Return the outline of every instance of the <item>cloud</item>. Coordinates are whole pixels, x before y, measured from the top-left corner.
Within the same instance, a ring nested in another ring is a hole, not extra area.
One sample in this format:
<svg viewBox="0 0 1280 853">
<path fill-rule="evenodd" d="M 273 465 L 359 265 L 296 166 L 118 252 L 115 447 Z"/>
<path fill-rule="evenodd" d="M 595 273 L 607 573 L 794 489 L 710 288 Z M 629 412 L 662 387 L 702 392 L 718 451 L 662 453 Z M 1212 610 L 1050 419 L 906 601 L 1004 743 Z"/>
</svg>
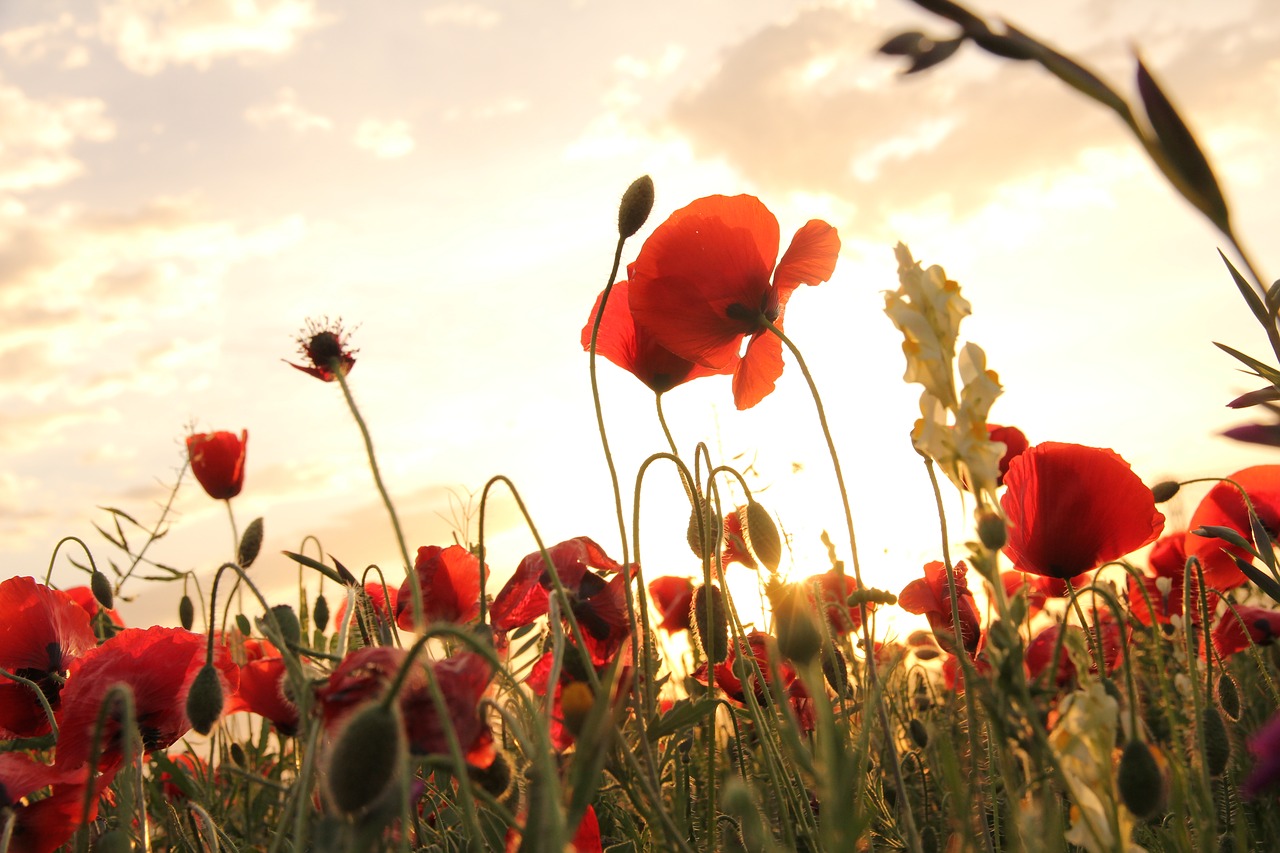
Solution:
<svg viewBox="0 0 1280 853">
<path fill-rule="evenodd" d="M 280 55 L 292 49 L 301 36 L 325 23 L 313 0 L 259 0 L 247 3 L 236 0 L 204 0 L 196 4 L 183 0 L 119 0 L 102 7 L 99 24 L 102 39 L 116 50 L 121 61 L 133 71 L 149 75 L 158 73 L 170 65 L 190 65 L 204 69 L 221 58 Z"/>
<path fill-rule="evenodd" d="M 296 92 L 290 86 L 279 89 L 271 101 L 248 108 L 245 113 L 245 117 L 250 123 L 260 127 L 279 122 L 298 134 L 313 130 L 328 131 L 333 129 L 332 119 L 309 111 L 298 104 Z"/>
<path fill-rule="evenodd" d="M 71 154 L 73 146 L 80 141 L 102 142 L 115 137 L 115 125 L 106 115 L 106 105 L 101 100 L 89 98 L 61 98 L 38 100 L 30 98 L 21 90 L 0 80 L 0 191 L 20 192 L 63 184 L 83 172 L 83 164 Z"/>
<path fill-rule="evenodd" d="M 392 159 L 407 155 L 416 147 L 408 121 L 401 120 L 389 120 L 365 119 L 358 125 L 353 140 L 355 145 L 379 158 Z"/>
<path fill-rule="evenodd" d="M 88 64 L 90 55 L 82 40 L 92 34 L 92 29 L 78 23 L 70 13 L 63 12 L 56 19 L 0 33 L 0 46 L 16 63 L 27 64 L 53 59 L 64 69 L 80 68 Z"/>
<path fill-rule="evenodd" d="M 423 13 L 422 20 L 429 26 L 447 25 L 478 29 L 490 29 L 502 22 L 502 14 L 481 4 L 471 3 L 446 3 L 434 6 Z"/>
<path fill-rule="evenodd" d="M 999 196 L 1003 188 L 1087 167 L 1087 151 L 1109 147 L 1134 147 L 1117 118 L 1029 64 L 998 62 L 965 44 L 959 56 L 936 70 L 895 80 L 900 64 L 876 55 L 879 44 L 892 34 L 835 8 L 811 8 L 785 23 L 762 29 L 725 52 L 716 71 L 678 96 L 662 124 L 688 141 L 697 157 L 721 158 L 763 191 L 779 195 L 797 191 L 834 194 L 855 204 L 858 226 L 875 227 L 895 212 L 925 207 L 946 209 L 954 217 L 972 213 Z M 1153 53 L 1161 54 L 1162 79 L 1178 80 L 1178 102 L 1213 110 L 1215 120 L 1231 123 L 1234 117 L 1217 103 L 1238 103 L 1274 60 L 1276 39 L 1274 19 L 1241 36 L 1240 31 L 1177 29 L 1162 33 Z M 1124 44 L 1106 37 L 1084 49 L 1068 47 L 1088 64 L 1110 67 L 1119 57 L 1127 75 L 1132 73 Z M 945 24 L 934 20 L 923 27 L 945 33 Z"/>
</svg>

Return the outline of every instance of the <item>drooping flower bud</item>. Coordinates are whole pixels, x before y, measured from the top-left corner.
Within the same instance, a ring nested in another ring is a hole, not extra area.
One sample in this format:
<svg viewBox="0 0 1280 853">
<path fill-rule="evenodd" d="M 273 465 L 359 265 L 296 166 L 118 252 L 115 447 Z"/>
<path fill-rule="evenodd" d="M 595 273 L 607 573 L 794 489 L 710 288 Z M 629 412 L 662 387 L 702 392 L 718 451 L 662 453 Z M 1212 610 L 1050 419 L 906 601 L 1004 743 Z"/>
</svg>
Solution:
<svg viewBox="0 0 1280 853">
<path fill-rule="evenodd" d="M 206 663 L 197 674 L 190 687 L 186 701 L 186 712 L 194 730 L 203 735 L 207 735 L 221 715 L 224 701 L 222 687 L 217 669 L 211 663 Z"/>
<path fill-rule="evenodd" d="M 330 753 L 325 781 L 329 800 L 338 811 L 350 817 L 365 811 L 386 792 L 397 775 L 407 750 L 397 703 L 387 706 L 380 702 L 371 702 L 353 714 L 339 734 Z"/>
<path fill-rule="evenodd" d="M 646 175 L 633 181 L 624 194 L 619 207 L 618 226 L 620 237 L 626 240 L 638 232 L 647 219 L 653 207 L 655 192 L 653 180 Z"/>
<path fill-rule="evenodd" d="M 257 517 L 246 527 L 239 544 L 237 561 L 242 568 L 247 569 L 252 565 L 260 551 L 263 538 L 263 518 Z"/>
<path fill-rule="evenodd" d="M 1138 818 L 1144 820 L 1151 818 L 1159 811 L 1164 798 L 1164 780 L 1158 763 L 1149 746 L 1141 740 L 1133 739 L 1126 744 L 1119 763 L 1118 774 L 1118 788 L 1122 802 Z"/>
<path fill-rule="evenodd" d="M 231 759 L 236 765 L 242 769 L 247 768 L 247 757 L 243 747 L 239 742 L 232 741 L 228 749 L 229 755 Z"/>
<path fill-rule="evenodd" d="M 782 551 L 781 539 L 774 520 L 763 506 L 754 500 L 748 503 L 743 519 L 743 530 L 747 540 L 757 559 L 773 572 L 776 572 L 781 561 Z"/>
<path fill-rule="evenodd" d="M 1230 737 L 1221 713 L 1212 705 L 1207 705 L 1202 714 L 1202 724 L 1204 735 L 1203 749 L 1207 772 L 1213 777 L 1218 777 L 1225 771 L 1230 758 Z"/>
<path fill-rule="evenodd" d="M 1219 707 L 1226 718 L 1233 722 L 1237 722 L 1241 715 L 1241 702 L 1238 684 L 1229 673 L 1223 672 L 1218 675 L 1216 683 L 1216 694 Z"/>
<path fill-rule="evenodd" d="M 766 587 L 766 595 L 772 605 L 779 651 L 786 658 L 798 663 L 807 663 L 820 651 L 822 644 L 822 632 L 802 592 L 795 585 L 776 582 Z"/>
<path fill-rule="evenodd" d="M 1178 494 L 1181 485 L 1175 481 L 1162 481 L 1151 488 L 1155 503 L 1161 503 L 1166 502 Z"/>
<path fill-rule="evenodd" d="M 192 630 L 194 623 L 194 606 L 193 601 L 189 595 L 184 594 L 180 600 L 178 609 L 179 613 L 179 620 L 182 627 L 186 630 Z"/>
<path fill-rule="evenodd" d="M 104 574 L 96 570 L 92 572 L 90 580 L 90 588 L 94 597 L 103 609 L 111 609 L 113 605 L 113 591 L 110 582 Z"/>
<path fill-rule="evenodd" d="M 993 552 L 998 551 L 1006 545 L 1008 540 L 1006 523 L 999 514 L 989 510 L 985 510 L 979 514 L 977 521 L 977 530 L 979 538 L 984 547 Z"/>
<path fill-rule="evenodd" d="M 278 625 L 284 641 L 290 644 L 299 644 L 301 640 L 301 625 L 295 612 L 290 605 L 277 605 L 270 608 Z"/>
<path fill-rule="evenodd" d="M 313 617 L 316 629 L 323 633 L 326 629 L 329 621 L 330 613 L 328 602 L 323 594 L 319 594 L 316 600 L 313 613 Z"/>
<path fill-rule="evenodd" d="M 707 660 L 715 664 L 724 662 L 728 653 L 728 615 L 723 595 L 718 587 L 702 585 L 696 589 L 692 598 L 690 623 L 694 631 L 695 639 Z"/>
<path fill-rule="evenodd" d="M 912 741 L 918 748 L 923 749 L 927 747 L 929 742 L 929 733 L 927 727 L 919 718 L 913 717 L 908 724 L 908 732 Z"/>
</svg>

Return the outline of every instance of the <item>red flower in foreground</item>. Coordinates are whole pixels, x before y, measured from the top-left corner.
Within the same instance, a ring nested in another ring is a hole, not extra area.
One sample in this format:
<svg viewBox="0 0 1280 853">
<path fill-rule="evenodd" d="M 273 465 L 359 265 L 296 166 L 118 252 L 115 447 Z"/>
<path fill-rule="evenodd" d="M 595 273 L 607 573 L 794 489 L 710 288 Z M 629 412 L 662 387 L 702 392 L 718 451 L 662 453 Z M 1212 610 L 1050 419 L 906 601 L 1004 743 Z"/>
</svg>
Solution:
<svg viewBox="0 0 1280 853">
<path fill-rule="evenodd" d="M 769 687 L 775 683 L 775 667 L 778 688 L 788 698 L 802 731 L 812 731 L 814 724 L 812 701 L 792 665 L 779 657 L 776 640 L 770 635 L 756 630 L 745 635 L 741 641 L 731 645 L 727 659 L 714 667 L 715 685 L 739 704 L 746 704 L 746 691 L 750 686 L 757 702 L 764 706 L 772 705 Z M 702 685 L 709 684 L 707 663 L 703 662 L 691 676 Z M 757 666 L 763 678 L 763 684 L 756 672 Z"/>
<path fill-rule="evenodd" d="M 1028 670 L 1032 678 L 1039 678 L 1053 663 L 1059 635 L 1063 628 L 1062 623 L 1055 623 L 1040 631 L 1026 646 L 1024 658 Z M 1121 645 L 1127 639 L 1122 639 L 1120 626 L 1109 616 L 1110 611 L 1097 611 L 1097 627 L 1089 626 L 1085 645 L 1096 642 L 1099 628 L 1101 632 L 1103 661 L 1108 672 L 1113 672 L 1123 660 Z M 1051 674 L 1051 681 L 1058 687 L 1064 686 L 1076 673 L 1076 668 L 1064 646 L 1059 653 L 1058 665 Z M 1076 635 L 1081 635 L 1084 629 L 1076 625 L 1068 625 L 1065 630 Z M 1090 652 L 1090 672 L 1097 672 L 1096 658 Z"/>
<path fill-rule="evenodd" d="M 19 753 L 0 754 L 0 830 L 12 813 L 13 826 L 8 848 L 9 853 L 52 853 L 63 845 L 80 826 L 85 792 L 84 774 L 79 770 L 47 766 Z M 113 771 L 95 778 L 95 791 L 100 794 L 115 776 Z M 87 818 L 91 821 L 97 818 L 98 796 L 93 796 Z M 51 787 L 51 795 L 34 801 L 29 797 Z"/>
<path fill-rule="evenodd" d="M 1150 627 L 1156 624 L 1170 624 L 1170 617 L 1183 615 L 1184 583 L 1186 561 L 1185 548 L 1187 537 L 1185 531 L 1179 531 L 1159 538 L 1149 554 L 1149 571 L 1140 578 L 1128 576 L 1128 595 L 1130 612 L 1141 624 Z M 1192 623 L 1201 623 L 1197 577 L 1192 573 Z M 1210 613 L 1215 612 L 1219 598 L 1214 592 L 1208 592 L 1208 608 Z"/>
<path fill-rule="evenodd" d="M 672 634 L 689 629 L 691 622 L 691 612 L 695 586 L 693 580 L 687 577 L 666 576 L 655 579 L 648 584 L 649 592 L 663 618 L 658 627 Z"/>
<path fill-rule="evenodd" d="M 494 675 L 483 655 L 463 652 L 439 661 L 426 661 L 422 655 L 413 665 L 398 696 L 410 751 L 420 755 L 445 755 L 449 750 L 445 725 L 438 714 L 428 685 L 426 667 L 430 669 L 445 700 L 449 720 L 468 762 L 479 767 L 488 767 L 495 755 L 491 731 L 477 707 Z M 364 648 L 348 653 L 317 693 L 326 725 L 332 728 L 340 725 L 357 707 L 380 698 L 404 663 L 408 653 L 403 649 L 381 646 Z"/>
<path fill-rule="evenodd" d="M 88 762 L 98 711 L 110 687 L 124 682 L 133 693 L 137 721 L 146 751 L 167 748 L 191 728 L 185 711 L 187 693 L 196 674 L 205 663 L 206 637 L 176 628 L 155 627 L 144 629 L 126 629 L 73 662 L 61 696 L 62 707 L 57 716 L 58 727 L 57 762 L 60 767 L 78 767 Z M 238 683 L 238 672 L 225 646 L 214 645 L 214 663 L 223 683 L 224 696 L 232 696 Z M 120 714 L 109 714 L 99 766 L 107 766 L 120 757 Z"/>
<path fill-rule="evenodd" d="M 95 624 L 95 620 L 100 612 L 104 612 L 107 619 L 115 629 L 125 628 L 122 618 L 116 609 L 103 609 L 89 586 L 81 586 L 69 587 L 63 590 L 68 596 L 88 614 L 91 625 Z"/>
<path fill-rule="evenodd" d="M 898 604 L 907 612 L 925 615 L 940 646 L 950 654 L 959 654 L 956 643 L 950 591 L 944 564 L 938 560 L 924 565 L 924 577 L 911 582 L 899 593 Z M 964 650 L 972 657 L 976 653 L 981 634 L 980 621 L 972 592 L 968 589 L 966 577 L 967 567 L 962 560 L 954 565 L 956 597 L 960 619 L 960 629 Z"/>
<path fill-rule="evenodd" d="M 1245 550 L 1216 538 L 1210 538 L 1188 533 L 1185 546 L 1187 557 L 1195 557 L 1201 562 L 1207 587 L 1223 590 L 1239 586 L 1247 581 L 1232 559 L 1233 555 L 1252 562 L 1253 558 Z M 1230 483 L 1218 482 L 1203 498 L 1193 514 L 1188 526 L 1191 531 L 1204 526 L 1224 526 L 1239 532 L 1246 541 L 1253 542 L 1247 507 L 1238 489 Z M 1243 469 L 1228 477 L 1246 491 L 1263 526 L 1273 538 L 1280 533 L 1280 465 L 1262 465 Z M 1272 548 L 1270 543 L 1255 543 L 1260 548 Z"/>
<path fill-rule="evenodd" d="M 602 841 L 598 821 L 592 806 L 588 805 L 580 823 L 566 850 L 575 853 L 602 853 Z M 522 833 L 513 827 L 508 829 L 505 840 L 505 848 L 508 853 L 516 853 L 521 847 Z"/>
<path fill-rule="evenodd" d="M 301 365 L 288 362 L 294 368 L 326 382 L 335 380 L 339 372 L 344 378 L 355 364 L 354 354 L 358 350 L 350 349 L 348 341 L 348 334 L 343 328 L 341 319 L 333 321 L 324 318 L 319 321 L 308 319 L 305 328 L 297 338 L 300 353 L 309 364 Z"/>
<path fill-rule="evenodd" d="M 1224 612 L 1212 632 L 1212 643 L 1218 654 L 1224 658 L 1247 649 L 1252 645 L 1271 645 L 1280 635 L 1280 612 L 1264 608 L 1237 604 L 1236 609 L 1238 616 L 1229 609 Z"/>
<path fill-rule="evenodd" d="M 577 703 L 589 709 L 596 699 L 590 692 L 588 676 L 583 656 L 571 642 L 566 645 L 558 680 L 553 686 L 550 682 L 551 673 L 554 663 L 554 651 L 547 651 L 535 662 L 524 682 L 535 696 L 545 698 L 550 690 L 552 697 L 549 725 L 549 733 L 552 744 L 560 751 L 567 749 L 574 741 L 575 735 L 566 724 L 562 696 L 564 690 L 574 684 L 587 688 L 587 692 L 577 694 Z M 626 692 L 630 690 L 632 679 L 630 666 L 622 665 L 613 696 L 614 707 L 618 706 Z M 601 679 L 607 672 L 608 664 L 593 663 L 592 667 Z M 624 661 L 630 656 L 628 651 L 623 656 Z M 585 695 L 589 701 L 581 701 Z"/>
<path fill-rule="evenodd" d="M 15 577 L 0 583 L 0 668 L 34 682 L 55 712 L 59 709 L 64 676 L 72 661 L 95 647 L 97 640 L 90 626 L 88 614 L 66 594 L 49 588 L 28 577 Z M 52 730 L 38 699 L 29 687 L 7 679 L 0 679 L 0 737 L 28 737 L 42 735 Z"/>
<path fill-rule="evenodd" d="M 440 621 L 463 623 L 472 621 L 479 617 L 481 588 L 481 568 L 478 558 L 464 547 L 455 544 L 443 549 L 438 546 L 425 546 L 418 549 L 413 575 L 406 579 L 398 591 L 396 602 L 396 619 L 399 627 L 413 631 L 413 606 L 411 580 L 415 577 L 422 590 L 425 619 L 429 622 Z"/>
<path fill-rule="evenodd" d="M 631 311 L 629 297 L 629 281 L 616 282 L 611 291 L 597 335 L 597 353 L 634 375 L 657 394 L 661 394 L 683 383 L 703 376 L 731 373 L 738 362 L 736 358 L 726 366 L 716 369 L 697 364 L 674 354 L 659 344 L 647 329 L 636 325 Z M 597 298 L 591 314 L 581 333 L 581 345 L 589 352 L 593 328 L 603 292 Z"/>
<path fill-rule="evenodd" d="M 238 438 L 233 432 L 222 431 L 189 435 L 186 441 L 192 472 L 205 491 L 215 500 L 228 500 L 240 494 L 243 485 L 247 438 L 247 430 L 243 430 Z"/>
<path fill-rule="evenodd" d="M 989 440 L 1003 443 L 1006 448 L 999 464 L 999 474 L 997 478 L 997 486 L 1001 485 L 1012 461 L 1029 447 L 1029 443 L 1024 433 L 1017 427 L 987 424 Z"/>
<path fill-rule="evenodd" d="M 757 569 L 758 565 L 745 538 L 743 522 L 743 515 L 746 511 L 746 506 L 740 506 L 733 511 L 725 515 L 723 521 L 723 551 L 721 557 L 723 565 L 727 566 L 732 563 L 737 562 L 753 570 Z"/>
<path fill-rule="evenodd" d="M 235 695 L 227 698 L 227 705 L 224 709 L 224 715 L 245 711 L 259 715 L 269 722 L 283 735 L 290 736 L 296 734 L 300 719 L 298 707 L 290 694 L 290 688 L 286 664 L 277 652 L 274 656 L 249 661 L 240 667 L 238 688 Z"/>
<path fill-rule="evenodd" d="M 781 340 L 766 331 L 766 320 L 781 329 L 787 300 L 801 283 L 815 285 L 831 278 L 841 244 L 835 229 L 821 220 L 812 220 L 799 230 L 774 270 L 780 241 L 777 220 L 757 198 L 742 195 L 733 197 L 716 196 L 700 199 L 675 212 L 649 236 L 630 270 L 630 303 L 635 322 L 670 352 L 717 372 L 734 366 L 733 393 L 738 409 L 750 408 L 771 392 L 783 369 Z M 743 339 L 750 338 L 745 354 L 738 360 Z"/>
<path fill-rule="evenodd" d="M 1164 527 L 1164 515 L 1155 509 L 1154 496 L 1120 456 L 1112 450 L 1046 441 L 1029 449 L 1013 460 L 1004 481 L 1007 491 L 1000 502 L 1010 522 L 1009 541 L 1003 551 L 1020 571 L 1066 579 L 1091 570 L 1153 542 Z"/>
<path fill-rule="evenodd" d="M 555 571 L 569 594 L 571 607 L 595 662 L 601 663 L 610 658 L 631 632 L 626 606 L 626 586 L 634 576 L 637 567 L 633 564 L 628 571 L 605 554 L 599 545 L 587 537 L 578 537 L 550 547 L 547 552 Z M 512 577 L 494 599 L 491 609 L 492 623 L 495 629 L 508 630 L 525 625 L 548 613 L 550 592 L 555 588 L 540 552 L 533 552 L 523 559 Z M 611 580 L 588 569 L 594 568 L 617 573 Z"/>
</svg>

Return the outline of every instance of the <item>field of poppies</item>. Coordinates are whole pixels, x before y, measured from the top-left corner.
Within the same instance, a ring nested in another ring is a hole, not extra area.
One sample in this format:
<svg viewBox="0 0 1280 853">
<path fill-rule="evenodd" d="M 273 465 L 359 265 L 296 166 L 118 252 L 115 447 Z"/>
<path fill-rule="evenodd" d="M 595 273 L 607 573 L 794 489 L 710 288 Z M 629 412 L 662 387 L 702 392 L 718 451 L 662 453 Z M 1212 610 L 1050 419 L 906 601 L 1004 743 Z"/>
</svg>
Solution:
<svg viewBox="0 0 1280 853">
<path fill-rule="evenodd" d="M 1280 430 L 1272 421 L 1233 431 L 1259 447 L 1259 465 L 1222 473 L 1176 529 L 1161 510 L 1187 483 L 1143 483 L 1117 451 L 1065 442 L 1031 443 L 1017 427 L 987 421 L 1002 386 L 980 347 L 960 334 L 972 306 L 942 268 L 897 245 L 898 286 L 886 283 L 885 316 L 901 332 L 907 382 L 920 386 L 920 416 L 911 435 L 936 491 L 937 555 L 897 590 L 864 584 L 840 456 L 800 347 L 784 332 L 785 308 L 796 290 L 829 280 L 841 251 L 837 229 L 814 218 L 783 243 L 777 219 L 750 195 L 700 197 L 674 212 L 628 255 L 654 204 L 654 183 L 645 176 L 622 195 L 614 268 L 581 331 L 618 521 L 616 551 L 587 536 L 545 543 L 530 522 L 531 550 L 501 587 L 488 579 L 484 508 L 494 491 L 516 492 L 502 476 L 483 485 L 476 541 L 422 544 L 406 541 L 348 382 L 358 358 L 341 323 L 308 320 L 294 367 L 343 394 L 360 432 L 405 565 L 356 574 L 330 557 L 262 554 L 262 519 L 238 529 L 233 505 L 243 486 L 247 432 L 187 436 L 189 471 L 212 500 L 225 501 L 239 550 L 211 576 L 173 574 L 186 593 L 171 626 L 126 626 L 113 607 L 151 545 L 112 539 L 111 551 L 69 537 L 55 546 L 85 568 L 86 585 L 64 590 L 24 575 L 0 582 L 0 851 L 102 850 L 939 851 L 1215 851 L 1275 849 L 1280 835 L 1280 564 L 1280 465 L 1268 462 Z M 737 408 L 756 406 L 784 377 L 808 383 L 843 502 L 844 528 L 825 539 L 831 566 L 807 577 L 786 572 L 788 540 L 741 470 L 672 440 L 646 462 L 675 470 L 689 503 L 685 538 L 702 571 L 695 577 L 647 575 L 636 558 L 639 518 L 624 515 L 620 472 L 614 468 L 596 377 L 600 357 L 627 371 L 654 392 L 660 422 L 665 391 L 709 375 L 730 375 Z M 1140 63 L 1133 106 L 1080 64 L 1020 31 L 994 26 L 948 0 L 916 0 L 959 32 L 948 39 L 905 32 L 882 47 L 915 74 L 943 63 L 965 40 L 1009 61 L 1033 62 L 1120 117 L 1175 189 L 1216 226 L 1235 255 L 1224 268 L 1280 358 L 1280 285 L 1267 286 L 1239 245 L 1211 167 L 1162 89 Z M 308 580 L 289 603 L 263 597 L 251 569 L 260 558 L 295 564 Z M 1221 344 L 1265 386 L 1231 405 L 1280 414 L 1280 369 Z M 767 622 L 743 622 L 725 571 L 735 562 L 757 574 Z M 898 609 L 925 617 L 930 628 L 891 642 L 876 620 Z M 969 516 L 946 517 L 943 490 L 961 491 Z"/>
</svg>

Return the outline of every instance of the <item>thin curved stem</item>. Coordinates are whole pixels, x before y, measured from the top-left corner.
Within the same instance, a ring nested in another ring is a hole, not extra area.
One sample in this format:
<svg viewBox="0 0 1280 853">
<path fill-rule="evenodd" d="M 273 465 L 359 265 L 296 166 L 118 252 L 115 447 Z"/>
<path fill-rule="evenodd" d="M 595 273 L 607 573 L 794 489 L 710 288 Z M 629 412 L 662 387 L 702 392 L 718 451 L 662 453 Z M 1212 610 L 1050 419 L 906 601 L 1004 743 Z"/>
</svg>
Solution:
<svg viewBox="0 0 1280 853">
<path fill-rule="evenodd" d="M 625 568 L 629 561 L 628 541 L 626 533 L 626 523 L 622 505 L 620 484 L 607 437 L 599 391 L 597 375 L 597 346 L 599 330 L 610 293 L 614 285 L 623 248 L 626 238 L 619 236 L 607 284 L 600 298 L 598 309 L 595 313 L 589 349 L 589 369 L 593 403 L 603 450 L 610 476 L 614 499 L 622 551 L 622 564 Z"/>
</svg>

